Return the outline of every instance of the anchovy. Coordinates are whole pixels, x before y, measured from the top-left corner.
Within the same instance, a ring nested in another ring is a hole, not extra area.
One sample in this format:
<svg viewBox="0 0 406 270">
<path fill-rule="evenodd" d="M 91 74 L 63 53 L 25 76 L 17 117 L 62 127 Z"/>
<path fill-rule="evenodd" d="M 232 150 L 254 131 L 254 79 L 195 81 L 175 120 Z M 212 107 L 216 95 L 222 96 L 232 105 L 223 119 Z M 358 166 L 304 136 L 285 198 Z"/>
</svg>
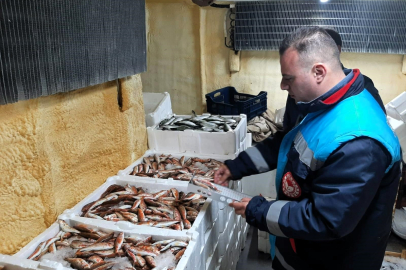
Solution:
<svg viewBox="0 0 406 270">
<path fill-rule="evenodd" d="M 153 243 L 152 245 L 165 245 L 169 244 L 174 241 L 176 240 L 174 239 L 167 239 L 169 240 L 164 240 Z"/>
<path fill-rule="evenodd" d="M 188 243 L 181 241 L 174 241 L 167 245 L 162 249 L 161 250 L 160 252 L 162 252 L 172 247 L 187 247 L 188 245 Z"/>
</svg>

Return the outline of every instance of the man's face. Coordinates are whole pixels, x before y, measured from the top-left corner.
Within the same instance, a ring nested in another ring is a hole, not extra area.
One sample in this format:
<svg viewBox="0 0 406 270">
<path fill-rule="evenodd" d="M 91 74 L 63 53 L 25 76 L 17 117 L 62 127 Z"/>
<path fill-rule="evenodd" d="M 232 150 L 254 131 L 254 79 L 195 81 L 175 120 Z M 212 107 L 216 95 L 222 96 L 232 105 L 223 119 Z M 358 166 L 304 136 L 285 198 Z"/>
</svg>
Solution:
<svg viewBox="0 0 406 270">
<path fill-rule="evenodd" d="M 308 102 L 314 99 L 313 94 L 314 90 L 313 86 L 314 82 L 314 78 L 311 73 L 311 68 L 304 68 L 300 61 L 298 52 L 294 49 L 290 48 L 285 51 L 285 52 L 280 58 L 281 72 L 282 74 L 281 89 L 288 91 L 289 95 L 297 102 Z"/>
</svg>

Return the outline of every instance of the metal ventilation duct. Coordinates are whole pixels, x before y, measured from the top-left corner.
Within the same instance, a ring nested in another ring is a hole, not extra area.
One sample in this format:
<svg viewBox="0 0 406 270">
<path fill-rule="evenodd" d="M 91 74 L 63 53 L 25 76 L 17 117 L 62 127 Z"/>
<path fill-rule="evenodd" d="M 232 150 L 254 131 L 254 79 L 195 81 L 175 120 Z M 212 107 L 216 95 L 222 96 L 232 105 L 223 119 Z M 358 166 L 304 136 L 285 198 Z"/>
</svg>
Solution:
<svg viewBox="0 0 406 270">
<path fill-rule="evenodd" d="M 340 33 L 343 41 L 343 52 L 373 53 L 406 54 L 406 0 L 367 1 L 361 0 L 332 0 L 326 3 L 315 1 L 287 0 L 289 1 L 247 2 L 240 2 L 236 4 L 235 30 L 234 43 L 235 50 L 278 50 L 280 44 L 286 35 L 297 28 L 304 26 L 318 26 L 334 29 Z"/>
<path fill-rule="evenodd" d="M 146 70 L 145 0 L 38 0 L 34 1 L 20 0 L 0 0 L 0 104 L 5 104 L 71 90 L 93 85 L 142 72 Z"/>
</svg>

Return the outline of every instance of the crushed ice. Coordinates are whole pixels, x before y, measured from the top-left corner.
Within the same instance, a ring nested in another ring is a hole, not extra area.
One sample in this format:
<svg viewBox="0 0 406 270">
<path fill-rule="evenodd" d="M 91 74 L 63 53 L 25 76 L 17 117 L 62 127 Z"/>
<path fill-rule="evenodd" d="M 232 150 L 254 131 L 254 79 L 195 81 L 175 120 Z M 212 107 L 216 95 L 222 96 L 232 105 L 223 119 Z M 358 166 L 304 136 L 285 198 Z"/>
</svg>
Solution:
<svg viewBox="0 0 406 270">
<path fill-rule="evenodd" d="M 164 252 L 159 255 L 155 257 L 156 267 L 156 269 L 161 269 L 165 267 L 171 268 L 176 266 L 175 257 L 169 249 L 168 251 Z"/>
<path fill-rule="evenodd" d="M 64 267 L 70 267 L 70 263 L 64 260 L 66 258 L 73 258 L 77 256 L 75 256 L 76 250 L 69 247 L 66 247 L 55 251 L 57 252 L 53 253 L 48 253 L 42 256 L 39 261 L 42 261 L 47 260 L 61 263 Z"/>
<path fill-rule="evenodd" d="M 128 267 L 131 268 L 132 266 L 132 264 L 128 258 L 129 257 L 118 257 L 114 258 L 106 258 L 105 261 L 108 262 L 114 262 L 115 264 L 111 269 L 111 270 L 115 270 L 124 269 Z"/>
<path fill-rule="evenodd" d="M 194 164 L 194 168 L 195 167 L 205 172 L 208 172 L 209 170 L 209 168 L 203 164 L 199 162 L 197 162 Z"/>
</svg>

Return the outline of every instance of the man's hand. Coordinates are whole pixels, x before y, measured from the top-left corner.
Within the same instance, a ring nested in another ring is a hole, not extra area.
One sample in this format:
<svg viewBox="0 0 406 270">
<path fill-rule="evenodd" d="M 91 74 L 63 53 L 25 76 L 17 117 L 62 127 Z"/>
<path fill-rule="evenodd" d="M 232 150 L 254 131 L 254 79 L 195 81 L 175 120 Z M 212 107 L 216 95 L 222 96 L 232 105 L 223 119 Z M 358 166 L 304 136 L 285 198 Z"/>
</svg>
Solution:
<svg viewBox="0 0 406 270">
<path fill-rule="evenodd" d="M 215 173 L 214 178 L 214 183 L 227 187 L 228 187 L 228 183 L 230 178 L 231 178 L 231 173 L 227 166 L 226 165 L 222 165 Z"/>
<path fill-rule="evenodd" d="M 244 198 L 239 202 L 235 201 L 229 204 L 229 206 L 234 208 L 235 209 L 235 213 L 242 216 L 244 219 L 245 217 L 245 211 L 247 206 L 251 199 L 252 198 Z"/>
</svg>

